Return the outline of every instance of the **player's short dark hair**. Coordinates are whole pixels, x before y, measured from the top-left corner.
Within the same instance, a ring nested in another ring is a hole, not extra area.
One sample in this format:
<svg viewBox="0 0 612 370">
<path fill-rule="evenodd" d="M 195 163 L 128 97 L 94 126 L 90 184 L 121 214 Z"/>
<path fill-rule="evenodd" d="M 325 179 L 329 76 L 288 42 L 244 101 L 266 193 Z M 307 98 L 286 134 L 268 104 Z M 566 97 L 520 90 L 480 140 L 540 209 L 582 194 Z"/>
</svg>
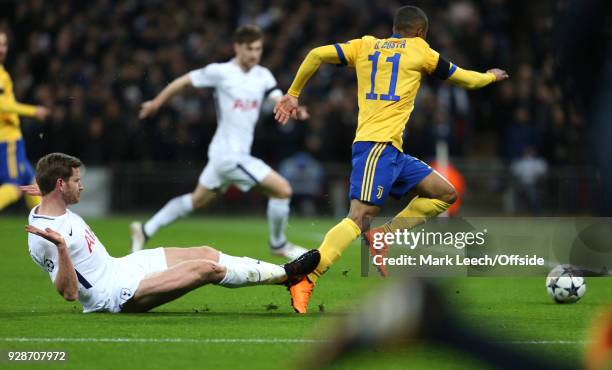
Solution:
<svg viewBox="0 0 612 370">
<path fill-rule="evenodd" d="M 41 158 L 38 162 L 36 168 L 36 181 L 42 194 L 45 195 L 53 191 L 57 180 L 59 178 L 66 181 L 71 177 L 73 168 L 78 168 L 83 165 L 80 159 L 63 153 L 50 153 Z"/>
<path fill-rule="evenodd" d="M 419 8 L 415 6 L 404 6 L 397 9 L 394 18 L 394 23 L 393 27 L 395 32 L 410 33 L 414 31 L 419 28 L 423 28 L 424 32 L 427 32 L 428 28 L 428 20 L 427 16 L 424 11 Z"/>
<path fill-rule="evenodd" d="M 245 25 L 236 29 L 234 33 L 234 42 L 240 44 L 249 44 L 259 40 L 263 40 L 263 33 L 260 27 L 253 25 Z"/>
</svg>

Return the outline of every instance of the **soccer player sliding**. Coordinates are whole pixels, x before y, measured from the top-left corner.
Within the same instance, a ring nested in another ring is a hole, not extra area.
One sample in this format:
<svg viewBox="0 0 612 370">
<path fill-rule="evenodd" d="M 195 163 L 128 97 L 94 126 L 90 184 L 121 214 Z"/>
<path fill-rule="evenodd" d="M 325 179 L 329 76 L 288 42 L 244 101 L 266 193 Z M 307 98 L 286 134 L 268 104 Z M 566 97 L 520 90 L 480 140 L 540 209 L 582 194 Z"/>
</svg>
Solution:
<svg viewBox="0 0 612 370">
<path fill-rule="evenodd" d="M 31 195 L 42 195 L 42 202 L 31 210 L 27 227 L 29 252 L 32 258 L 43 270 L 47 271 L 56 289 L 65 300 L 72 301 L 78 300 L 83 306 L 83 312 L 144 312 L 163 304 L 172 301 L 193 290 L 207 284 L 215 284 L 230 288 L 268 284 L 282 284 L 312 271 L 319 262 L 319 252 L 313 250 L 282 266 L 255 260 L 247 257 L 230 256 L 207 246 L 184 248 L 159 248 L 142 250 L 120 258 L 110 256 L 105 247 L 82 218 L 68 209 L 69 205 L 78 203 L 83 189 L 80 172 L 81 162 L 78 158 L 61 153 L 51 153 L 40 159 L 36 167 L 36 185 L 25 186 L 20 189 Z"/>
<path fill-rule="evenodd" d="M 352 149 L 352 170 L 350 178 L 350 208 L 348 216 L 328 231 L 320 247 L 321 260 L 314 272 L 289 286 L 294 310 L 299 313 L 306 313 L 309 300 L 316 282 L 341 255 L 344 250 L 363 232 L 367 241 L 374 232 L 391 231 L 401 228 L 410 229 L 446 211 L 456 199 L 455 189 L 443 176 L 421 161 L 403 152 L 402 139 L 405 126 L 414 107 L 414 103 L 423 73 L 431 75 L 468 89 L 477 89 L 508 78 L 508 73 L 499 69 L 491 69 L 484 73 L 465 70 L 446 60 L 430 47 L 425 40 L 428 28 L 428 18 L 422 10 L 413 6 L 403 6 L 395 12 L 392 37 L 384 39 L 367 36 L 347 42 L 318 47 L 310 51 L 302 63 L 288 92 L 274 108 L 275 118 L 283 124 L 298 114 L 298 98 L 306 83 L 322 63 L 346 65 L 354 67 L 357 76 L 359 114 L 356 135 Z M 407 206 L 389 222 L 376 229 L 368 231 L 370 220 L 379 213 L 384 202 L 389 195 L 398 198 L 411 194 L 412 199 Z M 371 254 L 386 254 L 386 248 L 376 250 L 370 246 Z M 381 274 L 386 275 L 386 267 L 377 265 Z"/>
</svg>

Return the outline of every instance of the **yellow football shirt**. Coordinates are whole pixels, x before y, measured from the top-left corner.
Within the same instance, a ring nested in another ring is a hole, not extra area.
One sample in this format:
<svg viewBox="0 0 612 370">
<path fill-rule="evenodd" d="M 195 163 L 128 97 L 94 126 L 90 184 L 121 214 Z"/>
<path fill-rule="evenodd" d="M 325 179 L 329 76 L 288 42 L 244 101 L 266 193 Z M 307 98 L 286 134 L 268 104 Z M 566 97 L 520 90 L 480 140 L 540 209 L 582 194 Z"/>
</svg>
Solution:
<svg viewBox="0 0 612 370">
<path fill-rule="evenodd" d="M 358 124 L 355 141 L 391 142 L 398 150 L 402 151 L 402 139 L 405 126 L 414 107 L 414 101 L 420 85 L 421 78 L 423 73 L 431 74 L 438 63 L 439 54 L 430 48 L 428 44 L 421 38 L 400 38 L 378 39 L 371 36 L 366 36 L 360 39 L 352 40 L 344 44 L 338 44 L 339 60 L 355 67 L 358 84 L 358 103 L 359 109 Z"/>
<path fill-rule="evenodd" d="M 13 84 L 9 74 L 1 64 L 0 66 L 0 142 L 15 141 L 22 138 L 20 127 L 19 115 L 33 116 L 37 107 L 30 105 L 18 103 L 15 99 L 13 91 Z"/>
<path fill-rule="evenodd" d="M 287 94 L 298 97 L 306 82 L 318 68 L 321 62 L 345 64 L 355 68 L 358 82 L 358 99 L 359 115 L 355 141 L 389 142 L 402 152 L 403 134 L 407 122 L 414 107 L 414 101 L 418 91 L 423 74 L 431 74 L 436 70 L 440 58 L 439 53 L 429 47 L 427 42 L 421 38 L 400 38 L 395 36 L 385 39 L 378 39 L 372 36 L 367 36 L 344 43 L 324 46 L 312 50 L 302 64 Z M 479 88 L 496 80 L 492 73 L 481 73 L 463 70 L 448 62 L 448 73 L 443 77 L 452 82 L 467 88 Z"/>
</svg>

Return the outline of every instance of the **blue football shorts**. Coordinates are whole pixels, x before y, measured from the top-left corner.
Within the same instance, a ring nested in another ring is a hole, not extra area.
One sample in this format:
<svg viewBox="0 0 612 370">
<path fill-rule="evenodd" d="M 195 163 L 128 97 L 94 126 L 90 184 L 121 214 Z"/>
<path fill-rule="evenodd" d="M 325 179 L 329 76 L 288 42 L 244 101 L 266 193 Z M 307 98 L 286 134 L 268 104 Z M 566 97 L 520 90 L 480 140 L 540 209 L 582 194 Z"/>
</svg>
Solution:
<svg viewBox="0 0 612 370">
<path fill-rule="evenodd" d="M 352 150 L 352 170 L 350 180 L 350 200 L 355 199 L 381 207 L 388 195 L 399 198 L 406 194 L 433 171 L 431 167 L 418 159 L 404 153 L 395 148 L 391 143 L 363 142 L 354 142 Z"/>
<path fill-rule="evenodd" d="M 0 142 L 0 184 L 10 183 L 16 185 L 26 185 L 31 184 L 34 179 L 35 174 L 33 169 L 26 157 L 25 142 L 24 144 L 23 138 L 15 141 L 10 141 Z"/>
</svg>

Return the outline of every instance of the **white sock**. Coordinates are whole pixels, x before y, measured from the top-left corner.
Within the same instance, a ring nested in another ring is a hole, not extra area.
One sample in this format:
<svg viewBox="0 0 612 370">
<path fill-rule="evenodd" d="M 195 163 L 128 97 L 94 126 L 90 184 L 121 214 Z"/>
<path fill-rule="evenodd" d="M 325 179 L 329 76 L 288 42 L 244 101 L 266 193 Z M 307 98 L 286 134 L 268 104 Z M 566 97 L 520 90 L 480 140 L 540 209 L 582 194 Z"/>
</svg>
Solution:
<svg viewBox="0 0 612 370">
<path fill-rule="evenodd" d="M 218 253 L 219 255 L 218 264 L 225 266 L 230 266 L 236 264 L 242 264 L 259 266 L 261 268 L 265 268 L 272 271 L 280 272 L 279 267 L 283 270 L 284 275 L 284 270 L 281 266 L 263 261 L 254 259 L 246 256 L 240 257 L 225 254 L 219 251 Z"/>
<path fill-rule="evenodd" d="M 226 254 L 223 253 L 219 251 L 219 257 L 218 264 L 225 266 L 238 263 L 239 264 L 244 264 L 245 262 L 242 257 L 238 257 Z"/>
<path fill-rule="evenodd" d="M 148 221 L 144 224 L 144 230 L 147 236 L 150 237 L 156 233 L 158 229 L 171 223 L 177 219 L 186 215 L 193 210 L 192 194 L 188 193 L 174 198 L 167 202 L 165 206 L 161 209 Z"/>
<path fill-rule="evenodd" d="M 220 253 L 220 259 L 219 264 L 226 268 L 226 273 L 224 278 L 217 284 L 229 288 L 235 288 L 252 285 L 274 284 L 282 282 L 286 279 L 285 269 L 281 266 L 251 259 L 247 257 L 241 258 L 224 255 L 223 260 Z M 235 261 L 240 259 L 240 262 Z"/>
<path fill-rule="evenodd" d="M 288 221 L 290 210 L 290 199 L 270 198 L 268 202 L 267 211 L 269 230 L 269 239 L 271 247 L 281 247 L 287 242 L 285 231 Z"/>
</svg>

